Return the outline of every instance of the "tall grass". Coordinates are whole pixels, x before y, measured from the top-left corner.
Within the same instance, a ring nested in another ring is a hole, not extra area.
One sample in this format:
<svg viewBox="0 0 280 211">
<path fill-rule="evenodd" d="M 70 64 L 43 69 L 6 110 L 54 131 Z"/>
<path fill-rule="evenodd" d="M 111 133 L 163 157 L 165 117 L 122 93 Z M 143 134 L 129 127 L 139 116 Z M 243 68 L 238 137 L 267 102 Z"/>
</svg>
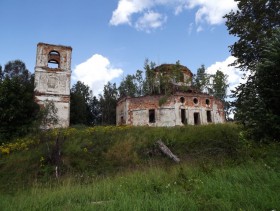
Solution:
<svg viewBox="0 0 280 211">
<path fill-rule="evenodd" d="M 191 126 L 167 128 L 135 127 L 81 127 L 47 131 L 15 141 L 9 144 L 0 146 L 0 210 L 268 210 L 279 209 L 280 171 L 279 143 L 256 145 L 252 142 L 245 139 L 239 126 L 232 124 L 222 125 Z M 160 138 L 171 150 L 175 154 L 181 158 L 181 164 L 177 165 L 161 154 L 156 144 Z M 61 177 L 55 179 L 56 151 L 60 152 L 59 164 L 61 169 Z"/>
<path fill-rule="evenodd" d="M 14 195 L 1 195 L 0 210 L 268 210 L 279 209 L 280 205 L 279 197 L 280 191 L 280 186 L 279 173 L 272 169 L 268 169 L 260 163 L 249 163 L 243 165 L 219 168 L 215 167 L 210 171 L 206 171 L 200 166 L 179 165 L 164 169 L 155 167 L 147 168 L 143 171 L 137 171 L 120 174 L 114 177 L 110 177 L 101 179 L 89 179 L 88 184 L 80 183 L 69 178 L 58 184 L 50 184 L 49 187 L 45 186 L 36 185 L 27 191 L 19 192 Z"/>
<path fill-rule="evenodd" d="M 170 165 L 170 161 L 160 153 L 155 143 L 160 139 L 177 155 L 183 160 L 188 160 L 203 162 L 214 159 L 219 164 L 229 159 L 234 160 L 243 159 L 240 155 L 240 150 L 243 146 L 240 137 L 240 127 L 234 124 L 225 124 L 223 125 L 191 126 L 167 128 L 135 127 L 94 127 L 90 128 L 86 127 L 71 128 L 58 130 L 59 129 L 52 130 L 31 136 L 5 146 L 0 146 L 0 169 L 1 173 L 0 182 L 0 189 L 6 189 L 18 185 L 27 185 L 34 180 L 38 180 L 44 182 L 48 181 L 54 174 L 56 162 L 54 154 L 57 150 L 56 142 L 59 141 L 59 149 L 61 156 L 60 166 L 62 175 L 106 175 L 129 169 L 156 162 Z M 24 142 L 24 149 L 21 147 Z M 8 151 L 8 155 L 3 154 Z M 29 146 L 25 143 L 31 143 Z"/>
</svg>

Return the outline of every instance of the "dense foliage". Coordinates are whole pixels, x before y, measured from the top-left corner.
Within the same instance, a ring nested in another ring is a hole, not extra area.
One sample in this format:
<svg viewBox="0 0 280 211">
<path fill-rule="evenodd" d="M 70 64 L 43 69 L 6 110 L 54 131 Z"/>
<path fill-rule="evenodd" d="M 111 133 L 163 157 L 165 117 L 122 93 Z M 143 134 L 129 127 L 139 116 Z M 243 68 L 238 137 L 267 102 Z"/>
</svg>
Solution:
<svg viewBox="0 0 280 211">
<path fill-rule="evenodd" d="M 248 0 L 236 0 L 238 3 L 238 10 L 235 12 L 231 12 L 225 16 L 229 33 L 238 37 L 238 41 L 230 46 L 232 55 L 237 58 L 235 64 L 239 65 L 242 71 L 246 71 L 247 79 L 245 83 L 238 86 L 233 95 L 236 99 L 234 106 L 236 107 L 236 119 L 244 124 L 253 138 L 257 140 L 261 140 L 269 138 L 276 139 L 280 136 L 276 129 L 279 127 L 279 112 L 275 112 L 275 106 L 279 97 L 279 69 L 277 69 L 277 61 L 275 64 L 275 56 L 279 55 L 279 50 L 277 42 L 279 35 L 280 19 L 280 1 L 276 0 L 260 0 L 256 1 Z M 264 53 L 269 51 L 272 53 Z"/>
<path fill-rule="evenodd" d="M 1 78 L 0 83 L 0 139 L 4 142 L 9 140 L 16 136 L 20 136 L 26 134 L 32 130 L 39 110 L 38 105 L 34 102 L 34 98 L 33 94 L 34 90 L 34 78 L 26 68 L 24 63 L 19 60 L 15 60 L 7 63 L 4 68 L 4 71 L 0 71 Z"/>
<path fill-rule="evenodd" d="M 229 86 L 227 81 L 228 75 L 224 74 L 221 70 L 217 70 L 215 74 L 208 74 L 207 75 L 206 70 L 204 65 L 200 65 L 202 66 L 197 70 L 197 74 L 194 75 L 192 79 L 192 87 L 200 92 L 203 92 L 211 95 L 222 101 L 224 105 L 224 109 L 226 116 L 226 120 L 232 120 L 230 116 L 231 114 L 231 104 L 228 97 L 227 92 Z"/>
<path fill-rule="evenodd" d="M 280 103 L 280 27 L 277 32 L 276 32 L 271 40 L 267 40 L 266 45 L 262 53 L 262 58 L 259 63 L 257 67 L 256 77 L 257 81 L 256 82 L 258 86 L 257 87 L 259 95 L 263 99 L 265 106 L 271 114 L 275 115 L 278 119 L 279 127 L 280 125 L 279 119 L 280 117 L 280 111 L 279 107 Z"/>
<path fill-rule="evenodd" d="M 73 85 L 70 91 L 70 124 L 80 124 L 89 125 L 93 122 L 92 117 L 93 119 L 90 106 L 90 102 L 92 97 L 92 94 L 89 87 L 80 81 L 77 82 L 77 83 Z"/>
<path fill-rule="evenodd" d="M 217 70 L 217 72 L 212 77 L 210 80 L 212 80 L 212 85 L 210 89 L 210 94 L 211 94 L 217 98 L 225 102 L 227 97 L 227 92 L 228 86 L 229 86 L 227 82 L 227 77 L 229 77 L 222 72 L 223 71 Z"/>
<path fill-rule="evenodd" d="M 71 105 L 70 108 L 70 125 L 77 125 L 79 124 L 84 125 L 116 125 L 116 110 L 117 100 L 119 95 L 115 84 L 111 84 L 109 81 L 104 87 L 103 93 L 97 97 L 92 95 L 92 92 L 89 87 L 80 81 L 78 81 L 71 89 L 71 94 L 70 101 Z"/>
<path fill-rule="evenodd" d="M 227 80 L 228 76 L 224 74 L 221 70 L 217 70 L 215 74 L 208 74 L 207 75 L 206 70 L 204 65 L 200 65 L 202 66 L 197 70 L 197 74 L 193 76 L 192 86 L 196 89 L 201 92 L 204 92 L 214 96 L 219 99 L 223 101 L 225 104 L 227 96 L 228 82 Z"/>
<path fill-rule="evenodd" d="M 226 26 L 228 27 L 229 33 L 240 38 L 231 47 L 230 45 L 232 55 L 237 58 L 236 63 L 238 65 L 244 70 L 249 70 L 254 71 L 260 60 L 262 58 L 261 53 L 267 39 L 271 38 L 276 28 L 280 26 L 280 2 L 277 0 L 235 0 L 238 4 L 238 9 L 236 12 L 232 11 L 229 14 L 225 15 L 226 21 Z"/>
<path fill-rule="evenodd" d="M 197 73 L 198 74 L 194 75 L 193 80 L 193 86 L 198 90 L 202 92 L 205 91 L 207 92 L 208 91 L 209 83 L 209 75 L 206 74 L 206 72 L 205 65 L 201 65 L 201 67 L 197 69 Z"/>
<path fill-rule="evenodd" d="M 239 93 L 235 95 L 238 97 L 235 103 L 237 110 L 236 117 L 238 120 L 243 122 L 252 138 L 256 140 L 268 139 L 277 140 L 280 135 L 280 131 L 279 129 L 280 123 L 279 102 L 280 96 L 279 91 L 280 83 L 279 85 L 280 78 L 279 59 L 280 53 L 279 42 L 280 34 L 278 31 L 274 38 L 268 41 L 266 46 L 263 51 L 261 60 L 256 68 L 255 75 L 249 77 L 246 83 L 238 88 Z"/>
<path fill-rule="evenodd" d="M 104 125 L 115 125 L 116 123 L 116 109 L 118 97 L 118 91 L 115 83 L 111 84 L 109 81 L 104 87 L 103 91 L 103 95 L 100 95 L 100 102 L 101 120 L 101 124 Z"/>
<path fill-rule="evenodd" d="M 156 66 L 154 62 L 150 62 L 147 59 L 144 64 L 144 71 L 137 70 L 136 75 L 127 75 L 123 80 L 118 88 L 120 97 L 129 96 L 134 97 L 146 95 L 151 95 L 156 94 L 167 95 L 167 96 L 179 90 L 182 91 L 186 91 L 190 89 L 195 89 L 196 91 L 209 93 L 225 102 L 226 97 L 228 84 L 227 81 L 227 76 L 222 71 L 218 70 L 214 75 L 206 74 L 205 66 L 203 65 L 197 70 L 197 74 L 193 76 L 192 81 L 188 81 L 183 79 L 183 75 L 181 71 L 182 66 L 178 60 L 174 65 L 166 65 Z M 180 84 L 180 89 L 177 84 L 184 81 L 186 84 Z M 145 77 L 141 76 L 143 72 L 145 72 Z"/>
<path fill-rule="evenodd" d="M 118 88 L 119 94 L 120 97 L 129 96 L 133 97 L 142 96 L 144 93 L 144 80 L 142 75 L 143 71 L 137 69 L 136 74 L 129 75 L 131 74 L 129 74 L 122 80 Z"/>
</svg>

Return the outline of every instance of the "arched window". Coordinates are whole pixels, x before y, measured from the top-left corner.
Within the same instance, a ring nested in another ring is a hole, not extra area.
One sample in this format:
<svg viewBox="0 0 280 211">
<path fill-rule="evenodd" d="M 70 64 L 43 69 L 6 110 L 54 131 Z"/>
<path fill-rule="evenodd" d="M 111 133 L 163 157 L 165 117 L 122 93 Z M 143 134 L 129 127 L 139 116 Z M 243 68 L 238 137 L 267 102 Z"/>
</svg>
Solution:
<svg viewBox="0 0 280 211">
<path fill-rule="evenodd" d="M 48 57 L 48 67 L 53 68 L 60 68 L 60 56 L 59 52 L 55 51 L 50 51 Z"/>
<path fill-rule="evenodd" d="M 181 103 L 184 103 L 185 102 L 185 98 L 183 97 L 181 97 L 180 100 Z"/>
</svg>

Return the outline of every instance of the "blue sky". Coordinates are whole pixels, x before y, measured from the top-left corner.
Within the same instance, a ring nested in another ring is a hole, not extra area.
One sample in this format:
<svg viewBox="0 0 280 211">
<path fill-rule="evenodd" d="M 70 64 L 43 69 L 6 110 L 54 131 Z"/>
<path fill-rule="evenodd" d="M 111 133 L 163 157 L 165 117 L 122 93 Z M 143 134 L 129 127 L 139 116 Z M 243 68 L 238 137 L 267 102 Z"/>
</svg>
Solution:
<svg viewBox="0 0 280 211">
<path fill-rule="evenodd" d="M 0 25 L 1 29 L 0 50 L 0 63 L 3 67 L 9 60 L 21 59 L 30 71 L 34 73 L 37 43 L 41 42 L 53 44 L 59 44 L 73 47 L 72 60 L 72 85 L 79 79 L 90 86 L 95 95 L 101 92 L 105 83 L 109 81 L 118 83 L 125 75 L 135 73 L 138 68 L 142 70 L 145 58 L 158 64 L 167 63 L 175 63 L 178 59 L 181 64 L 190 68 L 194 74 L 203 63 L 207 68 L 207 73 L 214 73 L 218 68 L 228 75 L 231 88 L 241 80 L 239 70 L 226 66 L 234 60 L 230 55 L 228 46 L 234 43 L 236 38 L 229 35 L 222 17 L 232 9 L 236 11 L 236 3 L 232 0 L 47 0 L 0 0 Z"/>
</svg>

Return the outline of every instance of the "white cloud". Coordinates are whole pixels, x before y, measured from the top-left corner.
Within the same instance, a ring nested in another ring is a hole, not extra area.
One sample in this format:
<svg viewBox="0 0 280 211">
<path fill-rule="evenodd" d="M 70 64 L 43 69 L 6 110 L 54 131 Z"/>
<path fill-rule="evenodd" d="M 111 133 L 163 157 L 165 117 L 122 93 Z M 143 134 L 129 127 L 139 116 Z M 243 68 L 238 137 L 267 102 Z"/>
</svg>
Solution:
<svg viewBox="0 0 280 211">
<path fill-rule="evenodd" d="M 110 24 L 116 26 L 122 24 L 127 24 L 133 26 L 137 28 L 139 25 L 139 19 L 135 25 L 133 22 L 133 15 L 139 14 L 143 19 L 147 15 L 147 11 L 157 7 L 158 6 L 165 6 L 174 9 L 174 14 L 177 15 L 184 10 L 189 9 L 197 9 L 195 16 L 195 20 L 198 27 L 202 28 L 202 24 L 216 25 L 224 22 L 223 16 L 232 10 L 237 10 L 237 5 L 236 1 L 232 0 L 172 0 L 174 1 L 166 0 L 119 0 L 117 8 L 113 12 L 110 22 Z M 160 15 L 163 17 L 167 17 L 167 15 Z M 161 22 L 161 24 L 165 22 Z"/>
<path fill-rule="evenodd" d="M 93 92 L 94 95 L 98 95 L 98 94 L 102 93 L 104 86 L 107 82 L 112 80 L 115 78 L 120 77 L 123 72 L 123 70 L 118 68 L 115 68 L 110 65 L 110 61 L 105 57 L 101 55 L 97 54 L 94 54 L 93 56 L 86 61 L 76 66 L 73 72 L 73 79 L 77 81 L 79 81 L 78 80 L 83 82 L 90 87 Z"/>
<path fill-rule="evenodd" d="M 222 24 L 224 21 L 223 16 L 228 13 L 232 10 L 236 10 L 237 8 L 237 3 L 233 0 L 189 0 L 189 3 L 188 8 L 191 8 L 198 7 L 198 9 L 195 16 L 195 21 L 199 28 L 202 24 L 206 23 L 210 25 L 215 25 Z"/>
<path fill-rule="evenodd" d="M 160 28 L 164 23 L 167 19 L 167 17 L 159 13 L 158 13 L 151 11 L 146 12 L 143 16 L 138 19 L 135 25 L 136 29 L 138 30 L 145 31 L 148 33 L 150 33 L 152 29 Z"/>
<path fill-rule="evenodd" d="M 131 22 L 131 17 L 134 13 L 138 13 L 148 8 L 152 5 L 152 1 L 150 0 L 119 0 L 117 9 L 115 10 L 114 11 L 111 19 L 110 22 L 111 25 L 115 25 L 116 26 L 122 24 L 130 24 Z"/>
<path fill-rule="evenodd" d="M 224 74 L 228 75 L 228 81 L 229 85 L 228 94 L 230 94 L 230 90 L 234 90 L 236 86 L 240 84 L 245 82 L 243 78 L 243 74 L 239 69 L 234 66 L 229 66 L 229 64 L 232 64 L 236 59 L 235 57 L 231 56 L 229 56 L 226 60 L 219 62 L 217 62 L 213 64 L 206 69 L 206 73 L 211 74 L 215 74 L 217 70 L 219 70 L 223 72 Z"/>
</svg>

